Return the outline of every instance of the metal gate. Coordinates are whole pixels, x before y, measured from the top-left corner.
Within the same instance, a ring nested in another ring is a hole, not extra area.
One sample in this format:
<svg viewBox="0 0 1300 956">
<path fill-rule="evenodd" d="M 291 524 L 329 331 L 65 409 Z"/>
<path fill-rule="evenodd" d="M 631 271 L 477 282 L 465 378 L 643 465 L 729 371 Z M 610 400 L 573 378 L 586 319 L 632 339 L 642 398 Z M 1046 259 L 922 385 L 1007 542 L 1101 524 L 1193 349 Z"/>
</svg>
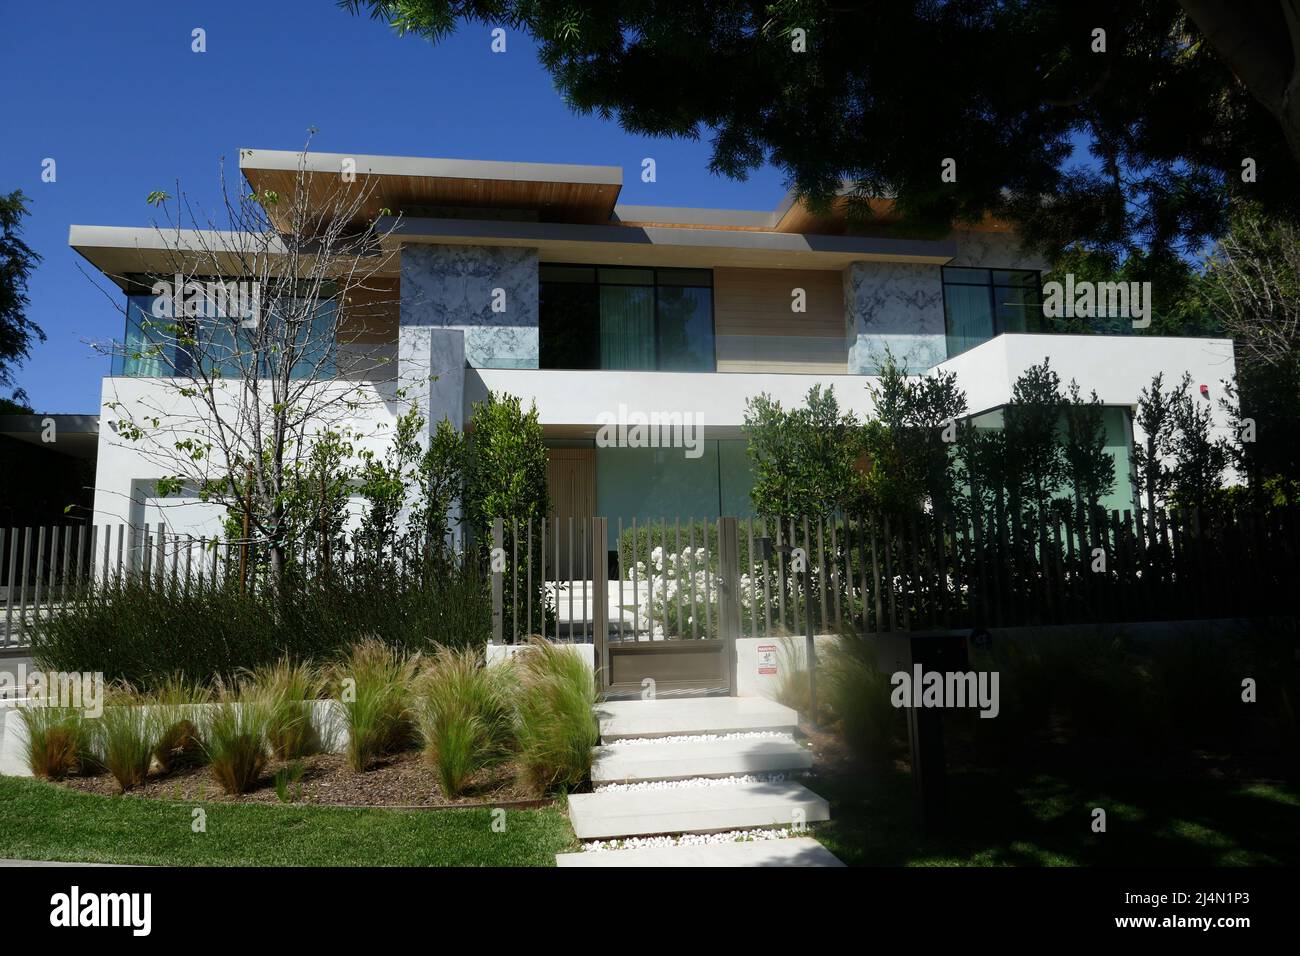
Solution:
<svg viewBox="0 0 1300 956">
<path fill-rule="evenodd" d="M 594 517 L 494 525 L 493 537 L 503 571 L 493 575 L 494 640 L 519 640 L 533 635 L 575 643 L 591 643 L 602 688 L 608 697 L 727 695 L 735 688 L 735 642 L 741 631 L 741 575 L 738 521 L 735 517 L 627 522 Z"/>
</svg>

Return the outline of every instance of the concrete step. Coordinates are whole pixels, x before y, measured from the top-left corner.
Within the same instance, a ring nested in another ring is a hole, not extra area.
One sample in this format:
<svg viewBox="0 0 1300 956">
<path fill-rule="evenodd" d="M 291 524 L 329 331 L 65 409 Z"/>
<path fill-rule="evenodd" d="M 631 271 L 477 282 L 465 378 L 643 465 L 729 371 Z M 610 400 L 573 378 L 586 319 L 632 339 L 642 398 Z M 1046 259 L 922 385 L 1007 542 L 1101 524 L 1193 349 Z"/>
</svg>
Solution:
<svg viewBox="0 0 1300 956">
<path fill-rule="evenodd" d="M 809 769 L 812 764 L 812 751 L 791 740 L 776 738 L 734 738 L 623 745 L 607 745 L 595 748 L 591 776 L 594 784 L 683 779 L 697 777 L 713 777 Z"/>
<path fill-rule="evenodd" d="M 621 738 L 700 734 L 718 734 L 743 731 L 772 730 L 792 732 L 797 728 L 798 714 L 792 709 L 763 698 L 710 697 L 706 698 L 641 701 L 609 701 L 598 704 L 596 708 L 602 739 L 608 741 Z"/>
<path fill-rule="evenodd" d="M 607 791 L 569 796 L 569 814 L 576 835 L 581 839 L 605 839 L 691 832 L 713 832 L 771 826 L 788 826 L 800 819 L 806 823 L 829 820 L 828 802 L 800 784 L 787 781 L 776 783 L 749 783 L 714 786 L 628 791 Z"/>
<path fill-rule="evenodd" d="M 771 867 L 784 866 L 841 867 L 845 865 L 813 838 L 795 837 L 786 839 L 737 842 L 714 844 L 640 848 L 602 852 L 583 852 L 556 854 L 556 865 L 560 867 Z"/>
</svg>

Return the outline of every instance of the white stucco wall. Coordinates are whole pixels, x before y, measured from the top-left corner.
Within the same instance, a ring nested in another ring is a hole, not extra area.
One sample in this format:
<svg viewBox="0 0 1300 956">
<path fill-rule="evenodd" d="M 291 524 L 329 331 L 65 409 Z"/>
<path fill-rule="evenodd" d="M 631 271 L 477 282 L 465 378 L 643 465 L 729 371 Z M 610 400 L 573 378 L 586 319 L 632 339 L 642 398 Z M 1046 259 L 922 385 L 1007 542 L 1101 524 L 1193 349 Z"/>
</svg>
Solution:
<svg viewBox="0 0 1300 956">
<path fill-rule="evenodd" d="M 620 403 L 637 410 L 702 414 L 706 427 L 735 429 L 742 425 L 746 400 L 764 391 L 788 406 L 800 404 L 811 385 L 833 386 L 841 408 L 868 417 L 874 408 L 867 388 L 874 380 L 871 376 L 751 373 L 701 373 L 638 371 L 568 371 L 496 369 L 471 369 L 466 372 L 466 406 L 485 398 L 488 390 L 509 392 L 536 403 L 542 425 L 595 425 L 600 412 L 617 413 Z M 1007 404 L 1016 378 L 1032 365 L 1047 357 L 1064 382 L 1077 379 L 1086 392 L 1095 389 L 1105 405 L 1133 406 L 1155 372 L 1164 371 L 1166 383 L 1176 382 L 1186 370 L 1197 384 L 1208 384 L 1217 427 L 1226 427 L 1226 419 L 1216 405 L 1223 393 L 1220 381 L 1234 376 L 1231 340 L 1154 337 L 1006 333 L 940 364 L 938 369 L 955 372 L 973 413 Z"/>
<path fill-rule="evenodd" d="M 110 377 L 103 379 L 93 522 L 98 525 L 129 524 L 143 521 L 165 524 L 172 534 L 212 535 L 218 528 L 224 512 L 220 507 L 200 502 L 192 493 L 164 499 L 154 496 L 152 485 L 158 478 L 179 475 L 189 477 L 194 467 L 179 467 L 173 444 L 183 437 L 202 437 L 196 423 L 207 416 L 205 406 L 197 400 L 178 393 L 185 380 Z M 409 406 L 396 396 L 397 383 L 365 383 L 334 381 L 314 386 L 334 395 L 351 394 L 358 402 L 355 411 L 335 405 L 318 427 L 349 427 L 355 434 L 352 442 L 357 451 L 368 448 L 381 453 L 390 442 L 395 421 Z M 119 404 L 137 420 L 158 417 L 159 425 L 137 442 L 120 437 L 112 426 L 126 414 L 115 406 Z M 238 384 L 232 380 L 230 396 L 221 405 L 230 411 L 236 407 Z M 216 476 L 220 470 L 219 451 L 207 473 Z"/>
</svg>

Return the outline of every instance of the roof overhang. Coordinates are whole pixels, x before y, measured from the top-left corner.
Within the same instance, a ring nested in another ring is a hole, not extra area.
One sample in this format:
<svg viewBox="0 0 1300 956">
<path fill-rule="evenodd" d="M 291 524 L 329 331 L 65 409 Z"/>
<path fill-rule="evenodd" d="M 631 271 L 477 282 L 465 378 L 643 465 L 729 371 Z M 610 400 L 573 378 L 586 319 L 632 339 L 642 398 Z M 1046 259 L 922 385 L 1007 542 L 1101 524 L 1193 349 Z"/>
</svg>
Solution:
<svg viewBox="0 0 1300 956">
<path fill-rule="evenodd" d="M 285 255 L 286 245 L 278 235 L 242 234 L 228 231 L 131 227 L 71 225 L 68 244 L 116 284 L 124 288 L 127 284 L 124 277 L 135 274 L 166 276 L 178 271 L 186 275 L 248 275 L 248 262 L 261 258 L 258 269 L 273 265 L 273 259 Z M 314 262 L 313 256 L 298 254 L 298 275 L 309 275 Z M 376 274 L 397 274 L 397 264 L 394 256 L 392 261 L 376 267 Z"/>
<path fill-rule="evenodd" d="M 942 265 L 957 255 L 957 243 L 948 239 L 936 241 L 850 236 L 807 235 L 760 231 L 737 231 L 680 227 L 514 222 L 450 219 L 381 219 L 378 228 L 388 233 L 388 244 L 413 243 L 537 247 L 541 261 L 694 267 L 726 267 L 839 269 L 856 260 Z"/>
<path fill-rule="evenodd" d="M 50 451 L 82 459 L 91 459 L 97 457 L 99 418 L 94 415 L 60 414 L 49 415 L 33 414 L 0 415 L 0 436 L 38 446 Z"/>
<path fill-rule="evenodd" d="M 250 149 L 240 149 L 240 171 L 257 192 L 272 190 L 282 197 L 293 196 L 302 182 L 316 201 L 328 202 L 344 186 L 366 192 L 361 216 L 368 220 L 378 217 L 382 209 L 405 212 L 421 208 L 496 210 L 514 214 L 527 213 L 544 222 L 604 223 L 610 220 L 622 183 L 622 168 L 614 166 L 526 163 Z M 276 206 L 268 206 L 268 213 L 276 220 Z M 344 172 L 356 177 L 346 180 Z"/>
</svg>

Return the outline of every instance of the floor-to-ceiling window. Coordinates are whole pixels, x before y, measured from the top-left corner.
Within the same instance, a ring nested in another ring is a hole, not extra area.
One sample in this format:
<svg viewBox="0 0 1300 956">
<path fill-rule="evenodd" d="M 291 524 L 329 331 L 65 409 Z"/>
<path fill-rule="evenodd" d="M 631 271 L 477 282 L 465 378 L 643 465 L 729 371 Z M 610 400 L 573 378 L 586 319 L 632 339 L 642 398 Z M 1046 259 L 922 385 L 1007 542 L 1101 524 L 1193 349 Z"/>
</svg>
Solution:
<svg viewBox="0 0 1300 956">
<path fill-rule="evenodd" d="M 261 326 L 229 307 L 225 298 L 206 293 L 224 283 L 239 281 L 220 278 L 186 280 L 186 285 L 202 286 L 193 293 L 175 297 L 165 308 L 159 307 L 152 280 L 142 275 L 128 278 L 125 332 L 121 346 L 114 350 L 111 375 L 129 377 L 187 377 L 195 372 L 195 364 L 226 377 L 237 377 L 256 360 L 258 376 L 263 378 L 277 376 L 284 360 L 291 360 L 290 378 L 332 378 L 336 369 L 335 306 L 332 289 L 326 287 L 309 316 L 305 315 L 311 301 L 298 295 L 299 289 L 284 287 L 271 297 L 258 293 Z M 287 321 L 297 323 L 291 357 L 277 348 L 288 344 L 276 324 Z M 189 307 L 179 304 L 194 298 Z"/>
<path fill-rule="evenodd" d="M 540 267 L 539 342 L 541 367 L 552 369 L 619 369 L 696 371 L 715 370 L 712 281 L 711 270 L 561 265 L 544 264 Z"/>
<path fill-rule="evenodd" d="M 1039 331 L 1041 326 L 1041 289 L 1039 272 L 1031 270 L 1006 270 L 975 268 L 943 267 L 943 282 L 948 356 L 952 357 L 1003 333 Z"/>
</svg>

